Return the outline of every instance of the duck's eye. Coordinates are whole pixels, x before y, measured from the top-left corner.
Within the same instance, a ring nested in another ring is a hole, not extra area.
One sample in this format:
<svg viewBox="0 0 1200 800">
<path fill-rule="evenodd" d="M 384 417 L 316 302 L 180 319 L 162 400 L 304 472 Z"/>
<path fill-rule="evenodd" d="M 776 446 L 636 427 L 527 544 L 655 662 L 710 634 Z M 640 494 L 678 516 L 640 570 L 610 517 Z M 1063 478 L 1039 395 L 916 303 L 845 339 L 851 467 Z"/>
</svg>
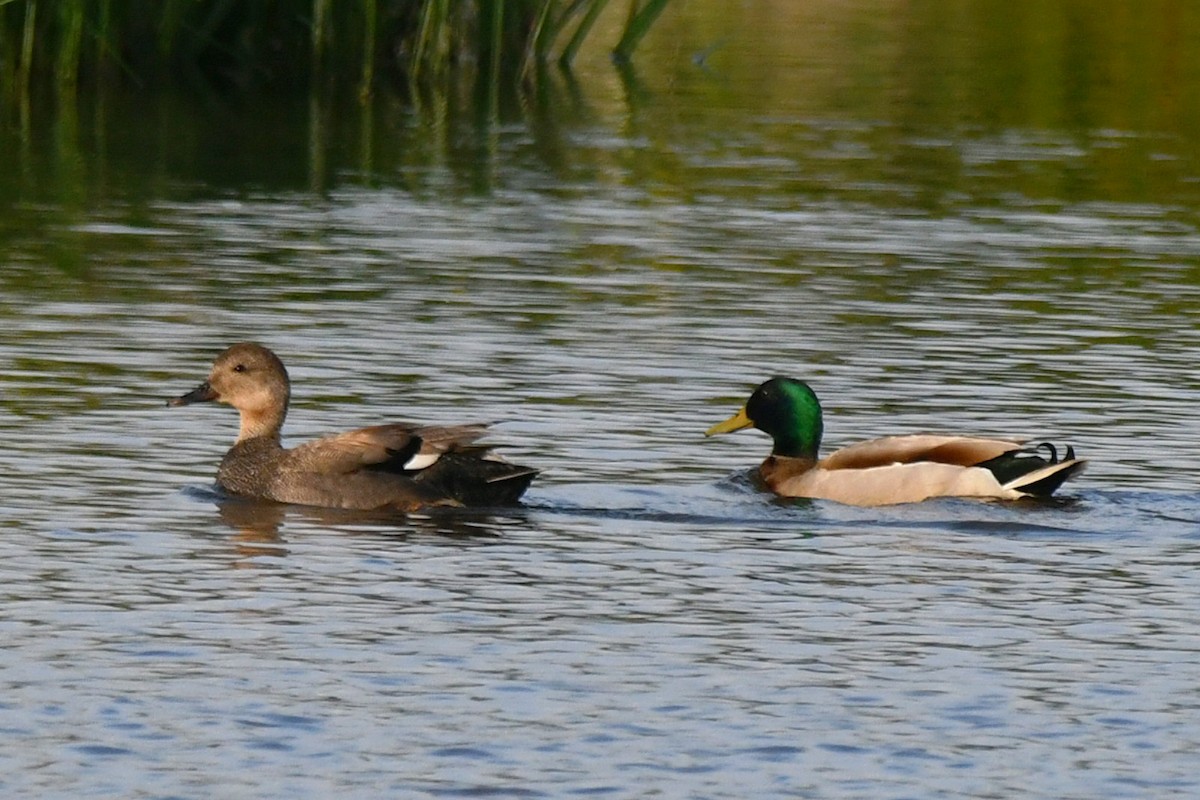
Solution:
<svg viewBox="0 0 1200 800">
<path fill-rule="evenodd" d="M 240 364 L 235 365 L 233 369 L 234 372 L 241 373 L 245 372 L 247 368 L 244 364 L 238 363 Z"/>
</svg>

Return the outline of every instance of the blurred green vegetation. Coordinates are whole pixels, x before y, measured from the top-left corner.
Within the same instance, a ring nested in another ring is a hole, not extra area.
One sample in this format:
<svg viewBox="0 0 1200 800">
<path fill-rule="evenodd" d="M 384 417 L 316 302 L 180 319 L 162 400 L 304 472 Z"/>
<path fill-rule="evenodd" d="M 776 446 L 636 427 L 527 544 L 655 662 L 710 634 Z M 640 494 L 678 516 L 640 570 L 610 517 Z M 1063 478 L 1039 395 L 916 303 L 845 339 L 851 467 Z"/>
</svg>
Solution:
<svg viewBox="0 0 1200 800">
<path fill-rule="evenodd" d="M 713 190 L 707 180 L 724 168 L 726 191 L 777 193 L 782 204 L 823 198 L 935 208 L 1020 197 L 1057 202 L 1147 203 L 1191 210 L 1200 202 L 1200 3 L 1181 0 L 930 0 L 923 2 L 816 0 L 689 0 L 661 15 L 663 0 L 411 0 L 401 3 L 378 0 L 239 0 L 0 0 L 0 117 L 0 204 L 19 201 L 89 208 L 106 196 L 175 196 L 182 186 L 238 191 L 300 189 L 320 194 L 347 184 L 393 184 L 468 194 L 488 192 L 524 167 L 523 178 L 552 186 L 624 183 L 682 196 Z M 636 70 L 612 52 L 637 45 Z M 563 58 L 576 60 L 573 70 L 546 69 Z M 758 158 L 780 167 L 758 169 Z"/>
<path fill-rule="evenodd" d="M 538 68 L 553 61 L 568 66 L 609 0 L 365 0 L 335 3 L 327 0 L 0 0 L 0 92 L 9 103 L 27 98 L 35 82 L 51 85 L 61 92 L 73 92 L 79 84 L 119 80 L 139 86 L 196 83 L 218 87 L 258 88 L 324 81 L 356 86 L 361 95 L 369 95 L 380 78 L 409 82 L 434 81 L 451 77 L 478 81 L 489 92 L 536 74 Z M 612 49 L 615 61 L 628 61 L 637 44 L 669 0 L 630 0 L 624 30 Z"/>
<path fill-rule="evenodd" d="M 468 2 L 410 3 L 409 39 L 393 39 L 395 5 L 377 4 L 373 23 L 361 3 L 336 4 L 329 0 L 270 6 L 278 33 L 311 50 L 297 62 L 252 58 L 259 48 L 274 53 L 257 26 L 241 36 L 222 36 L 232 54 L 208 44 L 186 58 L 179 49 L 155 44 L 153 25 L 132 51 L 99 52 L 100 30 L 146 2 L 123 0 L 0 0 L 0 77 L 12 102 L 0 108 L 0 276 L 25 274 L 29 286 L 43 279 L 43 267 L 101 291 L 88 272 L 136 262 L 124 240 L 143 242 L 152 261 L 164 245 L 151 233 L 174 205 L 228 198 L 301 197 L 310 202 L 383 186 L 425 199 L 476 198 L 532 189 L 556 198 L 595 197 L 621 205 L 720 199 L 732 206 L 793 211 L 826 206 L 885 208 L 899 215 L 988 217 L 992 209 L 1071 213 L 1130 208 L 1162 232 L 1192 232 L 1200 207 L 1200 3 L 1171 0 L 931 0 L 924 2 L 817 0 L 690 0 L 658 18 L 637 53 L 636 68 L 611 59 L 613 47 L 630 30 L 628 10 L 650 11 L 649 3 L 612 2 L 593 20 L 584 18 L 600 4 L 558 5 L 570 23 L 551 36 L 548 19 L 525 18 L 554 45 L 499 65 L 436 34 L 450 22 L 430 15 L 467 12 L 478 44 L 487 23 Z M 163 1 L 161 8 L 245 21 L 250 5 Z M 1067 237 L 1060 260 L 1064 272 L 1087 276 L 1098 255 Z M 361 92 L 367 65 L 337 45 L 365 41 L 373 24 L 376 58 L 370 62 L 371 93 Z M 78 7 L 108 8 L 108 16 L 72 28 L 58 16 Z M 517 25 L 516 8 L 548 8 L 512 0 L 502 6 L 501 23 Z M 32 63 L 27 97 L 15 92 L 19 65 Z M 578 58 L 570 72 L 544 68 L 564 55 Z M 329 12 L 329 27 L 317 36 L 309 21 Z M 1192 242 L 1177 246 L 1191 260 Z"/>
</svg>

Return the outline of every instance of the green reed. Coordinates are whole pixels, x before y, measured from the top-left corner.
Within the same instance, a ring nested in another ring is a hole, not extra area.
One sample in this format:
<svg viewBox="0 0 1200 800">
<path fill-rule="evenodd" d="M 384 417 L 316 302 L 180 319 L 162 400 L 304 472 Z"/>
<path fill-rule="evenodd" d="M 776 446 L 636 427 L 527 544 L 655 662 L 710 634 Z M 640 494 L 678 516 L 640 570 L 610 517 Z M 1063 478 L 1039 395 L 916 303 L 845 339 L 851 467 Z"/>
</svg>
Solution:
<svg viewBox="0 0 1200 800">
<path fill-rule="evenodd" d="M 0 91 L 7 100 L 27 98 L 32 86 L 47 85 L 69 94 L 81 83 L 95 84 L 114 79 L 145 86 L 198 81 L 216 86 L 323 85 L 356 85 L 363 98 L 384 78 L 411 86 L 466 76 L 486 83 L 487 92 L 538 73 L 534 68 L 553 61 L 568 69 L 610 0 L 345 0 L 116 0 L 0 0 Z M 624 33 L 613 51 L 615 60 L 625 61 L 669 0 L 629 0 Z"/>
</svg>

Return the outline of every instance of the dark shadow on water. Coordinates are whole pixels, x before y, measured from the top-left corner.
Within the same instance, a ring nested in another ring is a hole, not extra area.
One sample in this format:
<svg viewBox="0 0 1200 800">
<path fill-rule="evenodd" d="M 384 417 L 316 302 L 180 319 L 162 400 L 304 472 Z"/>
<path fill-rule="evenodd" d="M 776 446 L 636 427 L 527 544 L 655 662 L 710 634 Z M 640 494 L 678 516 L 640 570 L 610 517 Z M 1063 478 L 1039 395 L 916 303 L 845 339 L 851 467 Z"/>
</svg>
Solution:
<svg viewBox="0 0 1200 800">
<path fill-rule="evenodd" d="M 298 524 L 359 534 L 367 533 L 399 539 L 414 535 L 430 534 L 476 540 L 499 539 L 505 530 L 524 523 L 526 511 L 521 507 L 501 508 L 438 508 L 415 513 L 388 511 L 366 511 L 291 505 L 228 495 L 215 486 L 205 487 L 189 487 L 183 491 L 187 496 L 216 506 L 220 520 L 235 533 L 240 543 L 265 548 L 264 554 L 279 555 L 286 552 L 284 532 L 289 525 Z"/>
</svg>

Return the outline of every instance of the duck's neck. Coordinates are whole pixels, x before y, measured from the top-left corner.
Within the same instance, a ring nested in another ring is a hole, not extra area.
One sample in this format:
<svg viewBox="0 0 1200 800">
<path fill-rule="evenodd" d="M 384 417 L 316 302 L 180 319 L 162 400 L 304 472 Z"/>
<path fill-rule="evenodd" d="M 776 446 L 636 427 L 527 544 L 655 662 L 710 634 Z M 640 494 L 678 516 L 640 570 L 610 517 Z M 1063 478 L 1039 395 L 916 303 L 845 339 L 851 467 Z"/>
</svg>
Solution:
<svg viewBox="0 0 1200 800">
<path fill-rule="evenodd" d="M 281 431 L 286 414 L 286 410 L 277 411 L 267 410 L 249 410 L 243 409 L 240 413 L 240 429 L 236 444 L 240 444 L 255 439 L 264 439 L 272 441 L 278 445 L 281 441 Z"/>
<path fill-rule="evenodd" d="M 814 427 L 804 428 L 799 428 L 775 434 L 772 455 L 780 457 L 805 459 L 813 461 L 817 461 L 822 432 L 822 423 L 818 416 Z"/>
</svg>

